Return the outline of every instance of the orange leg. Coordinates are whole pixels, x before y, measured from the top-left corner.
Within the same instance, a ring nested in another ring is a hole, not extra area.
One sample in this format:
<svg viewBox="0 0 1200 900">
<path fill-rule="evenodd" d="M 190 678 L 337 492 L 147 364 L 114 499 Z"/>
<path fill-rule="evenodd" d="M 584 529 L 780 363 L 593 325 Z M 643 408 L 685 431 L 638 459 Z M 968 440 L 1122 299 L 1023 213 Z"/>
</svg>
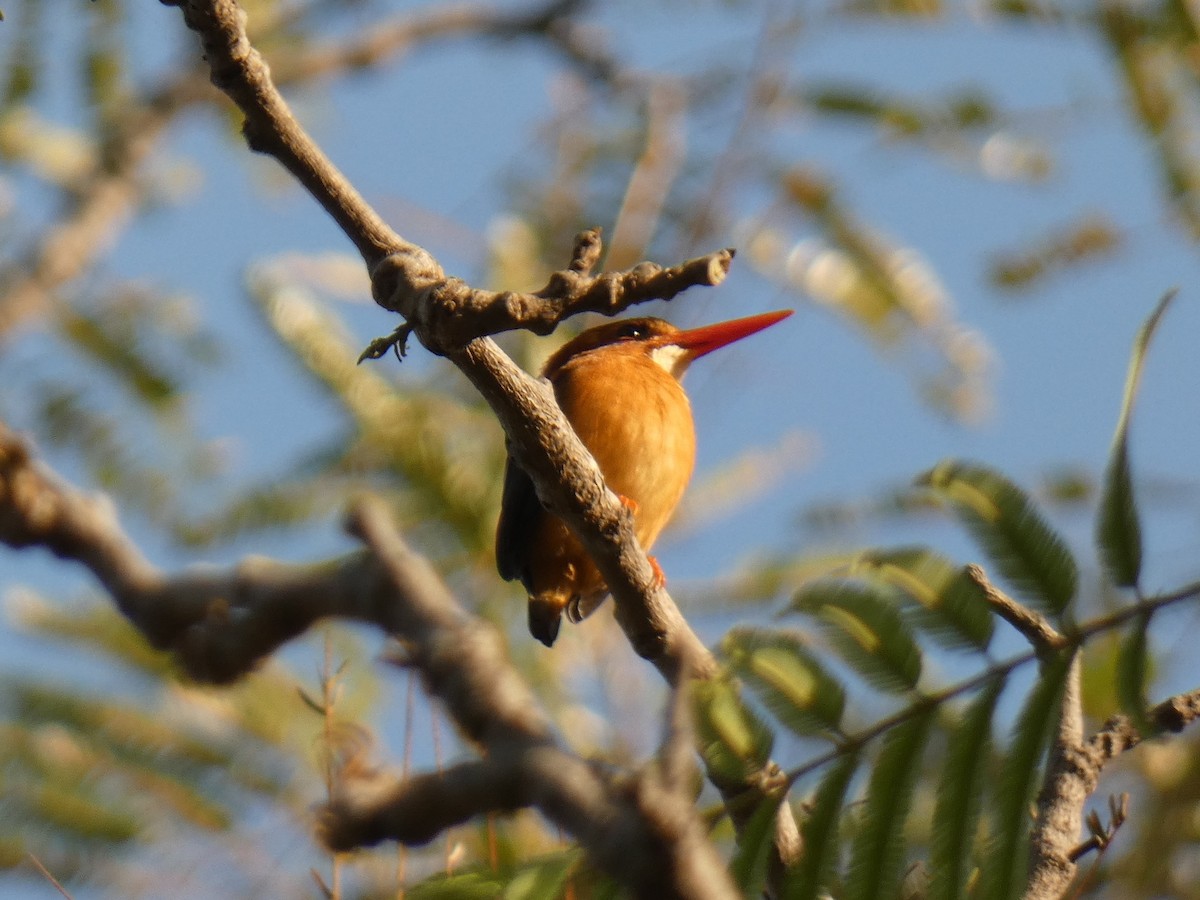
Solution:
<svg viewBox="0 0 1200 900">
<path fill-rule="evenodd" d="M 637 501 L 623 495 L 619 494 L 617 495 L 622 506 L 629 510 L 632 515 L 636 516 L 639 509 L 639 505 Z"/>
<path fill-rule="evenodd" d="M 656 590 L 662 587 L 666 584 L 666 576 L 656 558 L 648 555 L 648 560 L 652 566 L 654 577 L 653 587 Z"/>
</svg>

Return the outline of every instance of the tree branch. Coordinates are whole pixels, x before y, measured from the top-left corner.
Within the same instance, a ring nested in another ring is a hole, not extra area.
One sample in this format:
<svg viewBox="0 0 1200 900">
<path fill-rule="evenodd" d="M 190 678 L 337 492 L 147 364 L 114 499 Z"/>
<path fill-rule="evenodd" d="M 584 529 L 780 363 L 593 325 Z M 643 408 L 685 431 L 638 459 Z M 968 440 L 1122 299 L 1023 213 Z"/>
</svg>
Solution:
<svg viewBox="0 0 1200 900">
<path fill-rule="evenodd" d="M 396 832 L 379 833 L 384 825 L 411 822 L 418 806 L 435 797 L 453 802 L 452 810 L 465 818 L 483 810 L 463 797 L 490 775 L 501 779 L 479 798 L 501 810 L 532 805 L 578 838 L 597 863 L 641 897 L 733 897 L 734 889 L 690 802 L 667 788 L 652 765 L 631 781 L 600 774 L 596 768 L 554 745 L 550 727 L 531 692 L 509 664 L 495 631 L 462 612 L 429 564 L 406 548 L 379 503 L 361 502 L 351 511 L 350 526 L 382 566 L 397 612 L 397 634 L 409 648 L 411 664 L 420 670 L 429 691 L 440 698 L 468 738 L 480 744 L 487 766 L 453 770 L 448 775 L 473 785 L 451 784 L 451 778 L 393 785 L 381 800 L 360 804 L 345 802 L 330 809 L 327 823 L 334 846 L 349 847 L 340 839 L 368 827 L 377 838 L 402 836 Z"/>
<path fill-rule="evenodd" d="M 989 578 L 981 566 L 969 563 L 964 569 L 965 575 L 981 589 L 987 602 L 997 614 L 1026 638 L 1040 654 L 1059 650 L 1067 646 L 1068 642 L 1046 617 L 1011 597 L 996 586 Z"/>
<path fill-rule="evenodd" d="M 1128 716 L 1118 715 L 1108 720 L 1100 730 L 1084 741 L 1080 727 L 1078 744 L 1064 752 L 1056 753 L 1048 769 L 1044 788 L 1038 802 L 1039 818 L 1032 837 L 1030 875 L 1025 900 L 1056 900 L 1066 893 L 1076 873 L 1078 848 L 1082 828 L 1084 804 L 1096 789 L 1103 769 L 1110 761 L 1141 743 L 1144 738 Z M 1167 698 L 1148 711 L 1148 719 L 1165 731 L 1177 733 L 1200 717 L 1200 688 Z M 1076 673 L 1079 658 L 1074 663 Z M 1068 693 L 1072 683 L 1068 680 Z"/>
<path fill-rule="evenodd" d="M 432 351 L 445 354 L 466 374 L 497 414 L 508 438 L 510 451 L 533 480 L 542 500 L 575 530 L 600 569 L 614 597 L 617 618 L 638 653 L 652 662 L 673 685 L 688 671 L 703 676 L 713 671 L 715 663 L 664 590 L 656 586 L 653 571 L 634 534 L 631 516 L 608 489 L 595 464 L 562 415 L 548 387 L 522 372 L 484 334 L 524 326 L 545 333 L 564 317 L 587 309 L 614 314 L 634 303 L 673 297 L 693 284 L 717 284 L 726 277 L 733 251 L 721 251 L 666 269 L 645 262 L 623 273 L 592 276 L 590 272 L 599 255 L 598 233 L 580 235 L 569 267 L 553 275 L 545 288 L 533 294 L 478 291 L 446 275 L 429 254 L 388 229 L 303 130 L 272 83 L 268 68 L 245 35 L 245 15 L 233 0 L 163 0 L 183 9 L 186 23 L 199 34 L 217 86 L 229 94 L 246 116 L 244 131 L 252 148 L 275 155 L 329 212 L 359 249 L 371 274 L 373 295 L 379 304 L 402 313 L 407 321 L 389 339 L 374 345 L 375 355 L 413 332 Z M 758 790 L 758 781 L 751 778 L 741 790 Z"/>
<path fill-rule="evenodd" d="M 291 566 L 262 559 L 248 560 L 232 570 L 165 575 L 146 560 L 120 528 L 108 504 L 64 485 L 34 462 L 25 445 L 0 423 L 0 541 L 17 548 L 39 545 L 87 566 L 113 595 L 123 613 L 159 648 L 173 650 L 190 676 L 212 682 L 230 682 L 323 617 L 336 616 L 370 622 L 402 640 L 431 693 L 443 701 L 464 736 L 482 749 L 487 760 L 372 792 L 370 798 L 345 796 L 329 807 L 322 821 L 331 844 L 339 849 L 388 837 L 412 843 L 426 842 L 437 830 L 484 812 L 534 806 L 578 839 L 599 865 L 641 897 L 733 897 L 727 874 L 690 803 L 663 785 L 655 768 L 631 780 L 605 774 L 555 745 L 549 723 L 531 692 L 507 660 L 502 642 L 493 629 L 462 611 L 429 564 L 404 547 L 380 506 L 363 502 L 352 511 L 351 528 L 369 548 L 320 566 Z"/>
</svg>

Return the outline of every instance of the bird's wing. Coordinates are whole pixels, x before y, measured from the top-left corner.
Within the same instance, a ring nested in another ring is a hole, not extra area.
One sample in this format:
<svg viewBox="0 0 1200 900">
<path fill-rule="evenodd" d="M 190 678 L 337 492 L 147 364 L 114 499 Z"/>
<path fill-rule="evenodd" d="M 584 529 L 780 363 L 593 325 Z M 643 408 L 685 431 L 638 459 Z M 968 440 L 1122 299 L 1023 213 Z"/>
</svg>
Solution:
<svg viewBox="0 0 1200 900">
<path fill-rule="evenodd" d="M 506 580 L 526 579 L 528 569 L 530 545 L 544 511 L 538 498 L 532 480 L 509 456 L 506 462 L 500 514 L 497 528 L 495 550 L 498 573 Z"/>
</svg>

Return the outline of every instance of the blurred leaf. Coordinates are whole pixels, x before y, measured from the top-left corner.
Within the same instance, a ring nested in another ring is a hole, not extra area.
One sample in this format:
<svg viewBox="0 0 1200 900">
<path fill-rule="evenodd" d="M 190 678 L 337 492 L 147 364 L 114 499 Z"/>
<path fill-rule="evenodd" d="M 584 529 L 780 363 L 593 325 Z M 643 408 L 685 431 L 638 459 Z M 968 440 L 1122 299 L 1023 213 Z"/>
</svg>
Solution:
<svg viewBox="0 0 1200 900">
<path fill-rule="evenodd" d="M 897 610 L 895 593 L 875 584 L 833 579 L 823 579 L 804 586 L 794 597 L 789 609 L 815 616 L 822 621 L 831 641 L 849 664 L 874 686 L 889 692 L 901 692 L 915 688 L 921 673 L 921 654 L 910 629 Z"/>
<path fill-rule="evenodd" d="M 399 479 L 413 520 L 433 522 L 449 527 L 460 544 L 469 552 L 491 551 L 504 455 L 500 429 L 477 395 L 459 397 L 432 381 L 395 383 L 382 376 L 379 369 L 354 364 L 359 352 L 342 322 L 277 266 L 263 264 L 250 272 L 249 288 L 274 334 L 296 357 L 307 375 L 343 408 L 357 433 L 343 442 L 350 445 L 320 472 L 349 471 Z"/>
<path fill-rule="evenodd" d="M 179 673 L 170 654 L 153 648 L 142 634 L 109 605 L 100 602 L 66 606 L 53 603 L 30 592 L 22 592 L 17 601 L 10 604 L 10 613 L 15 622 L 30 633 L 70 643 L 76 647 L 102 653 L 128 667 L 152 676 L 172 676 Z"/>
<path fill-rule="evenodd" d="M 113 304 L 93 315 L 66 309 L 60 316 L 60 332 L 78 349 L 109 372 L 137 399 L 155 408 L 162 408 L 177 400 L 181 386 L 168 366 L 159 366 L 149 359 L 136 331 L 136 310 L 118 313 Z"/>
<path fill-rule="evenodd" d="M 404 897 L 408 900 L 494 900 L 503 894 L 504 880 L 496 873 L 482 870 L 450 875 L 438 874 L 406 889 Z"/>
<path fill-rule="evenodd" d="M 781 801 L 786 803 L 786 798 L 766 797 L 761 801 L 749 820 L 738 833 L 737 848 L 730 865 L 731 876 L 744 897 L 753 897 L 762 894 L 774 848 L 775 824 Z"/>
<path fill-rule="evenodd" d="M 972 863 L 972 853 L 982 806 L 990 754 L 991 719 L 1006 680 L 1002 676 L 991 680 L 960 718 L 950 737 L 938 784 L 936 805 L 933 817 L 933 834 L 929 862 L 933 874 L 929 900 L 965 900 Z"/>
<path fill-rule="evenodd" d="M 775 631 L 739 628 L 728 632 L 721 642 L 721 653 L 735 673 L 744 680 L 781 723 L 799 735 L 839 730 L 846 694 L 840 683 L 826 672 L 797 636 Z"/>
<path fill-rule="evenodd" d="M 1117 695 L 1122 711 L 1129 717 L 1145 741 L 1154 737 L 1159 731 L 1147 714 L 1146 690 L 1150 663 L 1147 632 L 1152 618 L 1150 611 L 1136 617 L 1121 646 L 1117 661 L 1116 680 Z"/>
<path fill-rule="evenodd" d="M 845 895 L 852 900 L 871 900 L 895 895 L 900 885 L 905 846 L 904 826 L 909 812 L 918 775 L 921 770 L 920 759 L 937 709 L 931 705 L 890 730 L 885 737 L 868 784 L 864 807 L 859 817 L 859 829 L 854 837 Z"/>
<path fill-rule="evenodd" d="M 1076 564 L 1064 541 L 1045 521 L 1027 496 L 1003 475 L 982 465 L 947 459 L 917 479 L 917 483 L 927 486 L 950 503 L 999 571 L 1024 597 L 1047 613 L 1058 615 L 1064 611 L 1075 594 L 1077 582 Z"/>
<path fill-rule="evenodd" d="M 863 551 L 851 566 L 851 573 L 875 578 L 899 590 L 925 613 L 917 618 L 917 623 L 948 647 L 987 650 L 994 628 L 994 617 L 980 586 L 967 576 L 963 568 L 924 546 Z"/>
<path fill-rule="evenodd" d="M 1172 290 L 1163 297 L 1154 311 L 1140 329 L 1135 339 L 1125 385 L 1121 409 L 1106 471 L 1096 527 L 1096 539 L 1107 574 L 1118 587 L 1135 587 L 1139 581 L 1142 561 L 1142 539 L 1128 452 L 1129 426 L 1147 350 L 1156 328 L 1176 292 Z"/>
<path fill-rule="evenodd" d="M 41 26 L 42 7 L 40 3 L 25 2 L 15 24 L 15 33 L 7 43 L 6 77 L 3 92 L 0 96 L 0 116 L 27 100 L 39 87 L 45 47 L 45 41 Z"/>
<path fill-rule="evenodd" d="M 557 900 L 564 895 L 564 888 L 581 858 L 580 851 L 572 849 L 521 865 L 512 874 L 500 895 L 505 900 Z"/>
<path fill-rule="evenodd" d="M 1111 257 L 1120 245 L 1122 238 L 1120 233 L 1108 218 L 1097 214 L 1090 214 L 1057 230 L 1049 235 L 1039 236 L 1031 241 L 1028 249 L 1000 255 L 991 262 L 989 269 L 989 279 L 998 287 L 1009 290 L 1028 290 L 1037 286 L 1037 282 L 1052 274 L 1077 266 L 1082 263 Z"/>
<path fill-rule="evenodd" d="M 583 856 L 579 850 L 573 848 L 529 861 L 511 869 L 493 870 L 481 867 L 469 871 L 450 875 L 438 874 L 405 889 L 404 896 L 409 900 L 492 900 L 497 897 L 506 900 L 556 900 L 564 895 L 564 887 Z"/>
<path fill-rule="evenodd" d="M 716 678 L 694 685 L 692 695 L 695 706 L 697 735 L 707 767 L 718 779 L 738 784 L 749 774 L 759 771 L 768 761 L 773 744 L 773 733 L 745 703 L 732 683 L 724 679 Z"/>
<path fill-rule="evenodd" d="M 15 814 L 35 819 L 74 839 L 110 845 L 127 843 L 137 837 L 141 830 L 138 815 L 122 800 L 96 792 L 86 781 L 67 786 L 44 782 L 36 788 L 9 788 L 6 799 Z"/>
<path fill-rule="evenodd" d="M 253 533 L 299 526 L 319 516 L 327 516 L 330 510 L 340 505 L 347 487 L 326 476 L 307 478 L 297 476 L 290 480 L 243 489 L 226 505 L 208 514 L 174 522 L 172 531 L 175 538 L 186 545 L 200 547 L 228 541 Z"/>
<path fill-rule="evenodd" d="M 839 855 L 839 825 L 846 796 L 858 768 L 859 758 L 857 753 L 847 752 L 830 766 L 809 804 L 809 811 L 801 827 L 802 844 L 804 851 L 798 864 L 787 873 L 783 894 L 786 900 L 814 900 L 832 891 Z"/>
<path fill-rule="evenodd" d="M 902 137 L 927 135 L 932 132 L 947 132 L 988 126 L 996 120 L 994 104 L 978 90 L 968 90 L 932 100 L 906 98 L 863 85 L 843 84 L 826 84 L 807 89 L 801 99 L 804 105 L 823 115 L 863 120 Z"/>
<path fill-rule="evenodd" d="M 1179 32 L 1178 24 L 1156 21 L 1161 10 L 1171 8 L 1174 3 L 1150 4 L 1107 3 L 1102 6 L 1096 19 L 1100 36 L 1106 41 L 1118 64 L 1115 69 L 1124 78 L 1129 107 L 1148 137 L 1145 145 L 1156 157 L 1164 193 L 1194 241 L 1200 236 L 1200 162 L 1195 153 L 1195 103 L 1183 88 L 1195 84 L 1195 64 L 1190 58 L 1195 38 L 1186 36 L 1195 26 L 1186 26 L 1176 49 L 1165 42 L 1163 30 Z M 1185 21 L 1192 17 L 1189 11 L 1179 17 Z"/>
<path fill-rule="evenodd" d="M 1030 809 L 1042 777 L 1042 761 L 1055 734 L 1060 715 L 1063 692 L 1075 656 L 1073 652 L 1062 652 L 1040 666 L 1037 681 L 1028 696 L 1015 724 L 1011 743 L 1004 758 L 992 801 L 991 841 L 981 865 L 982 877 L 977 896 L 984 900 L 1007 900 L 1021 893 L 1027 875 L 1031 818 Z"/>
</svg>

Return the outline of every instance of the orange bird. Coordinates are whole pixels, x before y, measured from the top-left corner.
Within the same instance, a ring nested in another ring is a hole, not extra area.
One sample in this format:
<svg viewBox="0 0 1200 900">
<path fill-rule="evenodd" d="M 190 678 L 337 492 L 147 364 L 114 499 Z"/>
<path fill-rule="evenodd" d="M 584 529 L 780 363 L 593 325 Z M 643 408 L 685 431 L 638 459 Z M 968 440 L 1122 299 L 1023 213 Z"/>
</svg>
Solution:
<svg viewBox="0 0 1200 900">
<path fill-rule="evenodd" d="M 690 404 L 679 381 L 693 360 L 791 316 L 788 309 L 683 331 L 658 318 L 637 318 L 612 322 L 588 329 L 551 355 L 543 370 L 567 419 L 596 461 L 608 485 L 634 513 L 636 535 L 643 549 L 649 550 L 679 503 L 694 468 L 695 436 Z M 497 570 L 505 580 L 521 580 L 529 594 L 528 617 L 531 634 L 548 647 L 557 639 L 563 609 L 574 623 L 589 615 L 609 594 L 603 578 L 568 526 L 541 506 L 530 478 L 509 458 L 507 462 L 496 541 Z M 658 576 L 663 577 L 656 561 L 650 557 Z"/>
</svg>

